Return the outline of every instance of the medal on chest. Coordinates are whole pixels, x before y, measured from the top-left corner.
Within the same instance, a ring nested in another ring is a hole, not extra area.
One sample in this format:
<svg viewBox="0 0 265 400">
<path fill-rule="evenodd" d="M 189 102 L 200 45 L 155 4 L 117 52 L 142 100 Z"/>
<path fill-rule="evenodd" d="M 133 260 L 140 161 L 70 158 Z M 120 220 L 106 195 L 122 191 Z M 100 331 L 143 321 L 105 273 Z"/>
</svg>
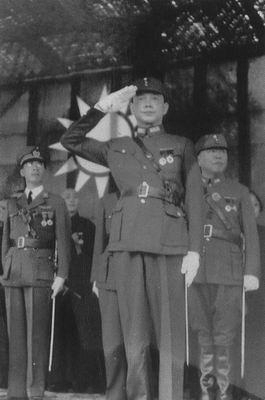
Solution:
<svg viewBox="0 0 265 400">
<path fill-rule="evenodd" d="M 236 198 L 232 197 L 225 197 L 226 204 L 225 209 L 228 212 L 235 211 L 235 212 L 237 211 Z"/>
<path fill-rule="evenodd" d="M 54 224 L 53 220 L 54 212 L 52 208 L 53 207 L 46 205 L 48 206 L 40 206 L 39 211 L 40 211 L 41 219 L 41 226 L 45 228 L 45 227 L 49 226 L 50 227 Z"/>
<path fill-rule="evenodd" d="M 174 161 L 174 149 L 172 148 L 168 148 L 166 149 L 160 149 L 160 154 L 159 163 L 161 166 L 165 166 L 167 164 L 172 164 Z"/>
</svg>

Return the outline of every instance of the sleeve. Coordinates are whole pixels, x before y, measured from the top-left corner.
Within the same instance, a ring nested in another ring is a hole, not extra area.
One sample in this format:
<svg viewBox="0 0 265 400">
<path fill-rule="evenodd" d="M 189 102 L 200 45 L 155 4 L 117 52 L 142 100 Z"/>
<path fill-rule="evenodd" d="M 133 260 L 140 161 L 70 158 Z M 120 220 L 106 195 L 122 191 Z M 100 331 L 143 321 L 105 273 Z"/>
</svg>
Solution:
<svg viewBox="0 0 265 400">
<path fill-rule="evenodd" d="M 100 111 L 93 108 L 88 111 L 88 113 L 79 120 L 71 125 L 66 131 L 61 138 L 61 144 L 69 151 L 92 162 L 103 165 L 103 166 L 107 166 L 107 154 L 109 146 L 109 142 L 101 142 L 97 140 L 91 138 L 87 138 L 86 134 L 92 130 L 104 116 L 105 114 Z"/>
<path fill-rule="evenodd" d="M 187 215 L 188 220 L 189 242 L 189 251 L 201 252 L 202 243 L 203 235 L 203 190 L 202 186 L 201 173 L 197 161 L 195 153 L 193 144 L 188 139 L 185 146 L 184 155 L 184 171 L 185 193 L 185 207 Z"/>
<path fill-rule="evenodd" d="M 56 230 L 55 235 L 56 233 L 57 247 L 58 255 L 57 276 L 65 279 L 67 278 L 70 264 L 71 254 L 71 231 L 70 218 L 66 208 L 64 200 L 58 198 L 58 203 L 56 209 Z"/>
<path fill-rule="evenodd" d="M 10 235 L 10 228 L 9 209 L 9 202 L 7 205 L 7 213 L 6 213 L 3 225 L 2 245 L 1 250 L 2 248 L 2 255 L 1 253 L 2 259 L 2 266 L 4 266 L 5 262 L 5 258 L 7 254 L 10 247 L 10 239 L 9 241 Z"/>
<path fill-rule="evenodd" d="M 101 199 L 98 204 L 96 221 L 95 240 L 93 256 L 91 275 L 91 282 L 97 281 L 97 278 L 99 265 L 101 261 L 101 256 L 103 253 L 107 244 L 107 240 L 105 228 L 105 212 L 103 202 Z"/>
<path fill-rule="evenodd" d="M 241 205 L 242 218 L 243 230 L 245 241 L 245 269 L 244 273 L 247 274 L 253 275 L 259 278 L 260 276 L 260 251 L 259 240 L 256 221 L 253 209 L 250 198 L 249 191 L 246 187 L 244 187 L 242 196 Z"/>
</svg>

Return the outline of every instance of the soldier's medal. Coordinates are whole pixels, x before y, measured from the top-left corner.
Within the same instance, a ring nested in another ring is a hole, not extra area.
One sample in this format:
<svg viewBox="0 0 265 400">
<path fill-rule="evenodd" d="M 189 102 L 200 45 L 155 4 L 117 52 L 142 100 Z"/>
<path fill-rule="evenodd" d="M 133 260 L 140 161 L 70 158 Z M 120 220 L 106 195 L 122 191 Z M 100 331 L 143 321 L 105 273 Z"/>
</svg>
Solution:
<svg viewBox="0 0 265 400">
<path fill-rule="evenodd" d="M 78 235 L 78 243 L 79 245 L 83 245 L 84 243 L 83 236 L 83 232 L 79 232 L 77 233 Z"/>
<path fill-rule="evenodd" d="M 237 210 L 236 202 L 236 198 L 230 197 L 225 197 L 225 200 L 227 204 L 225 207 L 225 209 L 227 212 L 231 212 L 232 210 L 236 212 Z"/>
<path fill-rule="evenodd" d="M 159 164 L 162 166 L 164 166 L 167 162 L 166 158 L 162 157 L 159 159 Z"/>
<path fill-rule="evenodd" d="M 160 148 L 160 152 L 161 158 L 159 160 L 159 164 L 163 166 L 167 164 L 168 163 L 170 164 L 174 162 L 174 156 L 173 158 L 174 150 L 173 148 Z"/>
<path fill-rule="evenodd" d="M 215 192 L 213 193 L 212 194 L 212 199 L 216 202 L 220 201 L 221 197 L 219 193 Z"/>
<path fill-rule="evenodd" d="M 172 155 L 168 155 L 166 159 L 169 164 L 170 162 L 170 164 L 174 162 L 174 159 Z"/>
<path fill-rule="evenodd" d="M 53 215 L 53 211 L 49 211 L 48 214 L 48 219 L 47 224 L 48 226 L 52 226 L 53 224 L 53 219 L 52 221 Z"/>
<path fill-rule="evenodd" d="M 42 211 L 41 215 L 42 213 L 42 218 L 41 225 L 44 227 L 48 226 L 47 225 L 47 216 L 48 218 L 47 212 Z"/>
</svg>

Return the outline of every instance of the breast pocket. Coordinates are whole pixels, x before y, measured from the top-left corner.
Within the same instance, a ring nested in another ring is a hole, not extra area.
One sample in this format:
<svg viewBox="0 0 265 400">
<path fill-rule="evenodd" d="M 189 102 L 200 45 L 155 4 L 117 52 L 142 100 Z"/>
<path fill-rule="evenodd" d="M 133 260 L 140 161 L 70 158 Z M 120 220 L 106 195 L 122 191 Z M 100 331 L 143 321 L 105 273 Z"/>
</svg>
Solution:
<svg viewBox="0 0 265 400">
<path fill-rule="evenodd" d="M 52 255 L 49 253 L 47 253 L 47 249 L 44 253 L 40 250 L 39 249 L 36 259 L 36 279 L 39 280 L 52 281 L 54 276 L 54 264 Z"/>
</svg>

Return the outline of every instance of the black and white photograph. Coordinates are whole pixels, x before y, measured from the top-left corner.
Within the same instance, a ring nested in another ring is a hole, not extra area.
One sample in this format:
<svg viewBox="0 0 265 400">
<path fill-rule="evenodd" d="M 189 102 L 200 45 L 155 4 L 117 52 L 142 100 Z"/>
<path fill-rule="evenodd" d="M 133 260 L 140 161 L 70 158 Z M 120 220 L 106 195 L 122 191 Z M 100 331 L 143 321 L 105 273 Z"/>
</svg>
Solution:
<svg viewBox="0 0 265 400">
<path fill-rule="evenodd" d="M 265 400 L 265 0 L 0 0 L 0 368 L 0 400 Z"/>
</svg>

